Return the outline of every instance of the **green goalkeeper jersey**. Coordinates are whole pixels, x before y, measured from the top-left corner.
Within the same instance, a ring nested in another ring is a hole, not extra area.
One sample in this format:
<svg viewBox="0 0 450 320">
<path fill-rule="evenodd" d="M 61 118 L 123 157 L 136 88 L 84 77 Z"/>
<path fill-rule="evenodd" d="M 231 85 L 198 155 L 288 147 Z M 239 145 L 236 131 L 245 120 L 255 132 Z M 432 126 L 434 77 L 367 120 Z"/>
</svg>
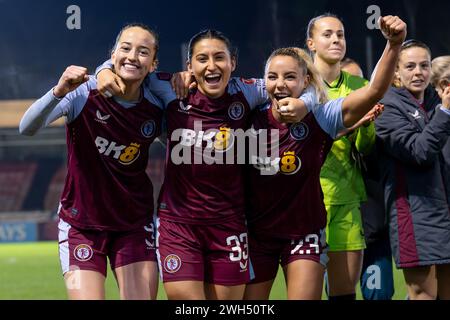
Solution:
<svg viewBox="0 0 450 320">
<path fill-rule="evenodd" d="M 349 135 L 347 135 L 334 142 L 332 147 L 322 168 L 320 177 L 322 189 L 324 194 L 324 201 L 326 205 L 340 205 L 361 202 L 366 200 L 366 195 L 365 188 L 360 169 L 352 154 L 351 147 L 353 143 L 357 151 L 362 154 L 369 153 L 374 144 L 375 140 L 375 133 L 374 124 L 370 123 L 367 127 L 361 127 Z M 369 81 L 342 71 L 339 78 L 330 84 L 327 84 L 328 88 L 328 95 L 330 99 L 335 99 L 348 96 L 352 92 L 366 85 Z"/>
</svg>

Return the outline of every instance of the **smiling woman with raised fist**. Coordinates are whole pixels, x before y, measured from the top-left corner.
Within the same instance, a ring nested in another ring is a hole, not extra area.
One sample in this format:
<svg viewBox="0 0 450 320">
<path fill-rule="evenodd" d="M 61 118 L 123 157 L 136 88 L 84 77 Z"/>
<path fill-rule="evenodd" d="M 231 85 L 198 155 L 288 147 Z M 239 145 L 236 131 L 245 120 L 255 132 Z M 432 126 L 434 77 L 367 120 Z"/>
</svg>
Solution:
<svg viewBox="0 0 450 320">
<path fill-rule="evenodd" d="M 281 264 L 286 279 L 288 299 L 299 299 L 312 300 L 321 298 L 324 271 L 327 264 L 326 224 L 327 218 L 319 177 L 321 168 L 338 133 L 358 122 L 383 96 L 388 89 L 395 71 L 401 44 L 406 35 L 406 25 L 400 18 L 387 16 L 381 19 L 382 32 L 388 42 L 370 83 L 346 96 L 327 101 L 323 82 L 309 55 L 299 48 L 283 48 L 275 50 L 266 62 L 265 79 L 268 93 L 273 97 L 272 101 L 259 107 L 252 118 L 252 125 L 257 135 L 266 130 L 279 132 L 279 154 L 272 155 L 274 171 L 272 175 L 264 174 L 265 166 L 252 166 L 248 169 L 249 181 L 249 208 L 247 212 L 250 254 L 255 273 L 255 279 L 246 287 L 245 299 L 268 299 L 272 285 Z M 310 86 L 314 88 L 319 101 L 301 122 L 290 124 L 283 123 L 277 111 L 279 99 L 296 99 Z M 267 150 L 275 150 L 274 145 L 267 142 Z M 270 159 L 263 159 L 262 163 L 271 163 Z"/>
<path fill-rule="evenodd" d="M 162 106 L 158 99 L 142 89 L 142 83 L 147 74 L 155 68 L 157 60 L 158 40 L 157 34 L 143 24 L 131 24 L 123 28 L 118 35 L 111 57 L 115 67 L 126 88 L 116 98 L 105 98 L 97 92 L 95 78 L 87 75 L 87 69 L 79 66 L 69 66 L 62 75 L 57 85 L 32 105 L 22 118 L 19 129 L 22 134 L 33 135 L 60 117 L 66 117 L 68 155 L 67 176 L 58 212 L 59 218 L 59 251 L 62 270 L 70 299 L 105 299 L 104 288 L 108 258 L 117 281 L 121 299 L 156 299 L 158 284 L 153 217 L 153 186 L 145 171 L 147 166 L 149 145 L 161 134 Z"/>
</svg>

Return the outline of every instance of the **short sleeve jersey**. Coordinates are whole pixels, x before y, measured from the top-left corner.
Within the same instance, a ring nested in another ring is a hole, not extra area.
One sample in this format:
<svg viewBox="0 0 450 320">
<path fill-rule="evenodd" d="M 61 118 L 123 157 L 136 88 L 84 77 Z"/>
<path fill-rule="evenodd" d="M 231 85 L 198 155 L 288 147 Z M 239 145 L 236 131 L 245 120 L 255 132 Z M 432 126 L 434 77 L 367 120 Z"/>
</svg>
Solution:
<svg viewBox="0 0 450 320">
<path fill-rule="evenodd" d="M 198 90 L 191 91 L 185 100 L 176 100 L 169 82 L 170 75 L 162 73 L 157 73 L 150 76 L 149 87 L 152 92 L 163 100 L 166 106 L 168 142 L 165 179 L 160 193 L 158 215 L 164 219 L 191 224 L 206 224 L 222 222 L 244 215 L 245 210 L 243 173 L 244 165 L 237 163 L 237 152 L 227 160 L 227 155 L 238 146 L 233 135 L 234 130 L 248 128 L 249 115 L 251 110 L 267 101 L 267 96 L 263 80 L 231 78 L 229 82 L 224 95 L 216 99 L 205 96 Z"/>
<path fill-rule="evenodd" d="M 343 99 L 337 99 L 316 107 L 299 123 L 285 125 L 274 119 L 271 108 L 267 105 L 256 111 L 252 119 L 252 125 L 257 135 L 264 134 L 271 135 L 274 130 L 278 130 L 279 138 L 279 154 L 273 154 L 267 159 L 258 158 L 248 169 L 249 187 L 248 191 L 249 205 L 247 209 L 248 227 L 252 233 L 265 234 L 288 239 L 309 234 L 325 227 L 327 219 L 319 177 L 321 168 L 331 147 L 334 138 L 343 127 L 341 110 Z M 267 144 L 266 150 L 275 150 L 270 138 L 266 138 Z"/>
</svg>

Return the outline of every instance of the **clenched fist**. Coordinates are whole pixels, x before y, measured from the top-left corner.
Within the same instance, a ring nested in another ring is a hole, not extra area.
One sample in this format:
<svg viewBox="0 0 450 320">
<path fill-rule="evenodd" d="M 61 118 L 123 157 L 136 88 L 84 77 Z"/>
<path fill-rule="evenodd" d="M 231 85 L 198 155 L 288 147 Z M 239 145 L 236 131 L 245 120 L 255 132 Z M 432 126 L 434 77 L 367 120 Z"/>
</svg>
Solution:
<svg viewBox="0 0 450 320">
<path fill-rule="evenodd" d="M 67 67 L 59 80 L 57 85 L 53 88 L 53 93 L 56 97 L 61 98 L 65 96 L 68 93 L 74 90 L 83 83 L 89 80 L 87 73 L 87 69 L 83 67 L 79 66 L 75 66 L 71 65 L 72 66 Z"/>
<path fill-rule="evenodd" d="M 406 23 L 402 21 L 399 17 L 389 15 L 384 17 L 380 17 L 378 22 L 382 33 L 386 40 L 388 40 L 391 45 L 401 45 L 404 41 L 406 37 L 407 31 L 407 27 Z"/>
</svg>

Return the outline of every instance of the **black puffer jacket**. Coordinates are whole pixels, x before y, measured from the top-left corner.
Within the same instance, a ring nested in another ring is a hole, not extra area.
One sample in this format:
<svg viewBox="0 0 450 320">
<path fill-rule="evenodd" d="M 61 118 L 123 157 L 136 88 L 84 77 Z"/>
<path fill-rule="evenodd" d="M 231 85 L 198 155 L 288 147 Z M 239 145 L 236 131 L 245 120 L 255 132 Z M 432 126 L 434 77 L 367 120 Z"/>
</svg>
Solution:
<svg viewBox="0 0 450 320">
<path fill-rule="evenodd" d="M 448 244 L 441 247 L 436 243 L 450 241 L 450 115 L 441 109 L 439 97 L 433 88 L 429 87 L 425 93 L 425 98 L 422 105 L 405 89 L 391 88 L 381 102 L 386 106 L 383 113 L 376 121 L 377 146 L 382 184 L 384 188 L 385 205 L 386 211 L 389 215 L 391 230 L 391 243 L 394 255 L 398 266 L 411 266 L 420 265 L 428 261 L 445 261 L 450 258 L 450 248 Z M 442 257 L 442 249 L 449 251 Z M 427 243 L 432 241 L 435 245 Z"/>
</svg>

